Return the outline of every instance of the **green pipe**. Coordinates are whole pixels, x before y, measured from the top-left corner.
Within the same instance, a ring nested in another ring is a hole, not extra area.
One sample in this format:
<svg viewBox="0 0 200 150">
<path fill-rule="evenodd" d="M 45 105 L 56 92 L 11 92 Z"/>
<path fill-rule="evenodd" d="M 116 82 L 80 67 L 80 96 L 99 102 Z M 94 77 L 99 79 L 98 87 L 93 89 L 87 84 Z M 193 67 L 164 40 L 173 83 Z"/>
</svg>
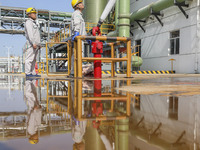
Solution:
<svg viewBox="0 0 200 150">
<path fill-rule="evenodd" d="M 130 37 L 130 0 L 119 0 L 119 25 L 118 23 L 119 29 L 119 37 Z"/>
<path fill-rule="evenodd" d="M 131 63 L 133 68 L 134 67 L 140 67 L 142 65 L 143 61 L 141 57 L 137 56 L 132 56 Z"/>
<path fill-rule="evenodd" d="M 85 22 L 94 23 L 98 23 L 100 17 L 107 3 L 107 0 L 84 0 L 84 4 L 86 8 L 84 9 L 83 14 Z"/>
<path fill-rule="evenodd" d="M 86 132 L 84 136 L 85 142 L 85 149 L 88 150 L 104 150 L 104 145 L 100 137 L 98 131 L 97 133 L 97 129 L 96 129 L 91 126 L 90 126 L 86 128 Z"/>
<path fill-rule="evenodd" d="M 119 19 L 118 21 L 119 13 L 119 0 L 116 0 L 115 9 L 115 28 L 118 32 L 118 27 Z"/>
<path fill-rule="evenodd" d="M 115 150 L 119 150 L 118 145 L 119 140 L 117 139 L 119 139 L 118 130 L 118 121 L 119 120 L 115 121 Z"/>
<path fill-rule="evenodd" d="M 132 56 L 131 59 L 131 66 L 134 67 L 140 67 L 143 63 L 143 61 L 141 57 L 137 56 Z M 120 69 L 126 69 L 127 65 L 127 63 L 125 60 L 122 64 L 122 65 Z"/>
<path fill-rule="evenodd" d="M 130 16 L 130 21 L 132 22 L 136 20 L 140 20 L 144 18 L 148 18 L 146 17 L 150 16 L 150 13 L 152 5 L 151 3 L 150 5 L 146 6 L 145 7 L 140 9 L 136 12 L 132 13 Z"/>
<path fill-rule="evenodd" d="M 129 119 L 125 119 L 123 120 L 119 120 L 118 123 L 118 149 L 121 150 L 129 150 Z"/>
<path fill-rule="evenodd" d="M 131 14 L 130 19 L 131 22 L 134 22 L 135 20 L 139 20 L 149 17 L 151 14 L 151 9 L 155 12 L 159 12 L 165 9 L 175 5 L 174 2 L 174 0 L 159 0 L 159 1 L 152 3 L 151 4 L 146 6 Z M 178 2 L 176 3 L 181 3 L 187 1 L 185 0 L 175 0 Z"/>
<path fill-rule="evenodd" d="M 152 7 L 153 9 L 153 11 L 157 12 L 161 12 L 160 11 L 170 7 L 174 5 L 174 0 L 160 0 L 156 2 L 155 2 Z M 185 0 L 176 0 L 177 3 L 181 3 L 187 1 Z"/>
</svg>

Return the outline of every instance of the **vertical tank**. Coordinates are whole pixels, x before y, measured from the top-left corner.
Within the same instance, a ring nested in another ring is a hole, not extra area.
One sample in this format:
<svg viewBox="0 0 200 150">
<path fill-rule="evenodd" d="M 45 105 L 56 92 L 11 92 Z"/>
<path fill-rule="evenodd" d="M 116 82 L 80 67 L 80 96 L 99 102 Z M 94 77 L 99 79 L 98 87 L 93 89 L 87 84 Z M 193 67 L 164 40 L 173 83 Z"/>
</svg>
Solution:
<svg viewBox="0 0 200 150">
<path fill-rule="evenodd" d="M 85 21 L 85 22 L 94 23 L 98 23 L 100 17 L 108 1 L 109 0 L 84 0 L 85 10 L 84 8 L 83 14 Z"/>
</svg>

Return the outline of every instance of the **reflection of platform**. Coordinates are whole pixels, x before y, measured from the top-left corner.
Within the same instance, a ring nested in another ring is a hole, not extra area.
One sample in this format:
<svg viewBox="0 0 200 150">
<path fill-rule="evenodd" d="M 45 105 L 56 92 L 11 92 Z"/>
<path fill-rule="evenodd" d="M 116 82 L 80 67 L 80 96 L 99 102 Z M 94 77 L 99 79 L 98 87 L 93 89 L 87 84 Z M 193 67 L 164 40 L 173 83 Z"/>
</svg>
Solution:
<svg viewBox="0 0 200 150">
<path fill-rule="evenodd" d="M 71 94 L 71 85 L 69 81 L 65 80 L 47 80 L 47 113 L 69 113 L 70 108 Z"/>
<path fill-rule="evenodd" d="M 114 90 L 115 86 L 114 86 L 115 81 L 111 81 L 111 92 L 101 93 L 100 96 L 96 96 L 94 91 L 94 94 L 90 93 L 83 93 L 82 86 L 82 80 L 77 80 L 79 81 L 74 81 L 75 83 L 74 82 L 75 108 L 77 113 L 74 115 L 80 120 L 94 120 L 98 121 L 103 120 L 119 120 L 124 119 L 130 116 L 130 103 L 131 97 L 129 93 L 124 94 L 126 95 L 119 94 Z M 124 107 L 126 112 L 120 111 L 121 107 L 117 105 L 120 103 L 123 110 Z M 127 82 L 128 85 L 131 82 Z M 99 110 L 102 113 L 98 113 Z M 95 111 L 96 113 L 93 112 Z"/>
<path fill-rule="evenodd" d="M 94 96 L 94 93 L 91 93 L 91 89 L 95 88 L 93 87 L 92 81 L 88 86 L 90 92 L 88 92 L 82 93 L 85 89 L 87 92 L 87 88 L 83 88 L 83 83 L 86 84 L 86 81 L 80 80 L 75 80 L 72 86 L 71 84 L 71 82 L 66 80 L 47 80 L 47 113 L 66 113 L 69 115 L 73 115 L 80 120 L 118 120 L 125 119 L 130 116 L 130 101 L 131 97 L 129 93 L 124 92 L 123 94 L 120 92 L 117 93 L 115 89 L 114 91 L 115 85 L 114 87 L 116 81 L 108 81 L 111 82 L 111 87 L 110 85 L 111 92 L 105 91 L 107 92 L 102 93 L 99 97 Z M 102 113 L 99 115 L 92 114 L 93 108 L 94 107 L 96 107 L 98 112 L 98 106 L 99 105 L 103 108 L 99 108 L 101 109 Z M 64 84 L 68 85 L 62 88 L 58 88 L 57 84 L 58 85 L 61 84 L 61 82 L 63 86 Z M 122 83 L 130 84 L 130 81 L 126 81 L 128 82 L 124 82 Z M 99 103 L 94 103 L 101 100 L 101 104 Z M 82 115 L 83 111 L 84 112 L 86 113 Z M 70 87 L 73 86 L 73 89 Z"/>
</svg>

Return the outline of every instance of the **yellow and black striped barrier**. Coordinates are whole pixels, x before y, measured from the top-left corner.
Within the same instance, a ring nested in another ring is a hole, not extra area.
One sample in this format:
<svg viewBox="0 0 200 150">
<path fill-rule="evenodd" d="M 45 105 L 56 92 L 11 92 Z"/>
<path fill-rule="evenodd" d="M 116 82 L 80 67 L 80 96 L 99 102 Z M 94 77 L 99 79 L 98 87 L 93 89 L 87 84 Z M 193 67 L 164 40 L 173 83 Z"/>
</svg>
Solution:
<svg viewBox="0 0 200 150">
<path fill-rule="evenodd" d="M 160 71 L 156 71 L 152 70 L 154 71 L 132 71 L 132 74 L 175 74 L 175 71 L 171 72 L 173 71 L 166 71 L 162 70 Z M 115 71 L 115 74 L 126 74 L 126 71 Z M 102 74 L 111 74 L 111 71 L 102 71 Z"/>
</svg>

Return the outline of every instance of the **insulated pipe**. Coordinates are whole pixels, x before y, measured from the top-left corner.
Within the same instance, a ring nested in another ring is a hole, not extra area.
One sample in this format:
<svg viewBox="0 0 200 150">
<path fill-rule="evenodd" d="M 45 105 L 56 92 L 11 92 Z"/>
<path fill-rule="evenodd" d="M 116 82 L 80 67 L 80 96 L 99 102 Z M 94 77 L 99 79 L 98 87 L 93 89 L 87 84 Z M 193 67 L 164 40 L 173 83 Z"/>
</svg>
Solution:
<svg viewBox="0 0 200 150">
<path fill-rule="evenodd" d="M 100 27 L 103 22 L 107 17 L 114 5 L 115 5 L 116 1 L 117 0 L 109 0 L 109 1 L 104 10 L 101 16 L 97 26 Z"/>
<path fill-rule="evenodd" d="M 118 24 L 119 28 L 119 37 L 130 37 L 130 0 L 120 0 L 119 3 L 119 7 L 120 5 L 119 10 L 120 8 L 119 13 L 119 26 Z"/>
<path fill-rule="evenodd" d="M 116 16 L 115 21 L 116 30 L 107 34 L 108 37 L 114 37 L 118 36 L 123 37 L 123 36 L 128 37 L 130 36 L 130 0 L 117 0 L 115 8 L 116 13 L 115 11 Z"/>
<path fill-rule="evenodd" d="M 115 9 L 115 27 L 116 31 L 118 31 L 118 27 L 119 19 L 118 21 L 119 13 L 119 0 L 116 0 Z M 115 32 L 115 31 L 114 30 L 114 32 Z"/>
<path fill-rule="evenodd" d="M 130 17 L 130 21 L 133 22 L 136 20 L 140 20 L 144 18 L 148 18 L 146 17 L 150 16 L 151 13 L 149 12 L 152 10 L 150 10 L 152 6 L 152 4 L 148 5 L 140 9 L 136 12 L 132 13 Z"/>
<path fill-rule="evenodd" d="M 139 20 L 149 17 L 151 14 L 151 9 L 155 12 L 160 12 L 160 11 L 170 7 L 174 5 L 175 5 L 174 2 L 174 0 L 159 0 L 159 1 L 152 3 L 151 4 L 144 7 L 135 12 L 132 13 L 130 17 L 130 19 L 131 23 L 137 20 Z M 185 0 L 176 0 L 177 3 L 181 3 L 187 1 Z"/>
</svg>

